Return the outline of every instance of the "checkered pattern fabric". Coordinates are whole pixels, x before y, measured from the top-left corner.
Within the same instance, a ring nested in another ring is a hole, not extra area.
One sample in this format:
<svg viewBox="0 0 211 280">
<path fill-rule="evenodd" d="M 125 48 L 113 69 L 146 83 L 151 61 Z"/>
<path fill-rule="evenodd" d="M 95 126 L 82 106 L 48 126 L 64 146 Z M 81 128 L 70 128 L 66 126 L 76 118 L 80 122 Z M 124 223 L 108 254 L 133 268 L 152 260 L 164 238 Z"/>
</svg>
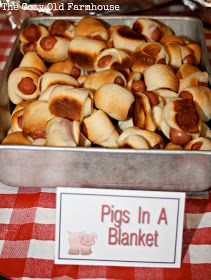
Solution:
<svg viewBox="0 0 211 280">
<path fill-rule="evenodd" d="M 39 279 L 43 280 L 52 279 L 56 280 L 77 279 L 108 279 L 139 280 L 154 279 L 152 280 L 188 279 L 197 280 L 201 279 L 205 280 L 211 279 L 211 192 L 199 193 L 187 197 L 185 209 L 185 223 L 183 237 L 182 264 L 181 269 L 142 268 L 94 266 L 60 265 L 54 264 L 55 217 L 56 211 L 56 189 L 12 187 L 0 183 L 0 274 L 4 274 L 15 280 L 24 279 Z M 0 71 L 2 71 L 8 56 L 11 47 L 15 37 L 15 31 L 12 31 L 4 17 L 0 15 Z M 211 61 L 211 30 L 205 30 L 206 38 Z"/>
</svg>

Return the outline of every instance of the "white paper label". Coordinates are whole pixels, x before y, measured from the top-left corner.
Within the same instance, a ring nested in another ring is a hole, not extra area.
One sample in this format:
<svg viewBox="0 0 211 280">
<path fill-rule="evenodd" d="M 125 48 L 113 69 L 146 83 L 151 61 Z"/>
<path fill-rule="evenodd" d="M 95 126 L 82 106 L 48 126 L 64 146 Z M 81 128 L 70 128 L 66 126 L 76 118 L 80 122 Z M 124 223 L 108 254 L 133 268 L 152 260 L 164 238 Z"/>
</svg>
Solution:
<svg viewBox="0 0 211 280">
<path fill-rule="evenodd" d="M 184 213 L 185 193 L 165 192 L 137 191 L 99 189 L 69 188 L 57 188 L 57 210 L 56 233 L 56 246 L 55 263 L 60 264 L 100 265 L 119 266 L 165 267 L 180 267 L 181 261 L 182 238 Z"/>
</svg>

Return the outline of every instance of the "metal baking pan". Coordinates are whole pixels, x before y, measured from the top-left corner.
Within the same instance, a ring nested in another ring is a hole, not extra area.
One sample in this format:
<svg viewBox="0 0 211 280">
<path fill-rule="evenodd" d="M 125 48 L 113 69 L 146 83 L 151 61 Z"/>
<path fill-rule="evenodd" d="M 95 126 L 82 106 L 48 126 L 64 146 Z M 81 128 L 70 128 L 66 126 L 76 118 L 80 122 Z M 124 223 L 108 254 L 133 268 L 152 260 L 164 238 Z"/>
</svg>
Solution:
<svg viewBox="0 0 211 280">
<path fill-rule="evenodd" d="M 203 191 L 209 189 L 211 185 L 211 152 L 206 151 L 137 150 L 127 149 L 91 148 L 44 147 L 8 145 L 0 145 L 0 180 L 8 185 L 17 186 L 33 187 L 37 186 L 42 187 L 56 187 L 60 186 L 75 187 L 102 187 L 129 189 L 138 189 L 176 191 Z M 201 44 L 203 52 L 203 58 L 201 67 L 211 74 L 203 31 L 203 25 L 199 19 L 187 17 L 180 17 L 148 16 L 146 17 L 156 19 L 170 26 L 177 34 L 186 36 Z M 21 59 L 21 54 L 19 48 L 18 36 L 12 49 L 2 77 L 0 93 L 0 118 L 1 130 L 9 129 L 10 105 L 7 92 L 7 81 L 9 74 L 19 63 Z M 49 24 L 57 18 L 77 21 L 81 17 L 37 17 L 24 20 L 22 28 L 30 23 L 50 25 Z M 123 16 L 119 17 L 102 17 L 102 19 L 112 24 L 131 24 L 138 16 Z"/>
</svg>

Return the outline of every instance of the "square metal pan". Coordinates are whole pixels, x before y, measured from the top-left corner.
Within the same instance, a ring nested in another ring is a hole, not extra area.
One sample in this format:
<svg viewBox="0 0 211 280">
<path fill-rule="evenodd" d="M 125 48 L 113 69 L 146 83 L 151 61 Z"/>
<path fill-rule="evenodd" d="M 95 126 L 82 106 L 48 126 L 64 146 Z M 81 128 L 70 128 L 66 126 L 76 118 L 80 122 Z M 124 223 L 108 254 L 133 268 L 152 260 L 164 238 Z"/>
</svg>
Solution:
<svg viewBox="0 0 211 280">
<path fill-rule="evenodd" d="M 176 191 L 204 191 L 210 188 L 211 184 L 211 152 L 207 151 L 182 151 L 116 149 L 102 148 L 87 148 L 47 147 L 7 145 L 0 145 L 0 181 L 12 186 L 39 187 L 56 187 L 60 186 L 73 187 L 102 187 L 129 189 L 138 189 Z M 211 73 L 204 36 L 202 23 L 199 19 L 187 17 L 140 16 L 144 18 L 152 18 L 163 22 L 168 25 L 179 35 L 186 36 L 202 45 L 203 57 L 201 68 Z M 0 122 L 2 131 L 9 129 L 10 108 L 10 104 L 7 92 L 7 80 L 10 72 L 19 64 L 21 57 L 19 46 L 18 35 L 4 70 L 1 82 L 0 97 Z M 77 21 L 82 17 L 37 17 L 26 19 L 23 24 L 22 28 L 30 23 L 50 25 L 49 24 L 56 19 L 64 19 Z M 118 17 L 102 17 L 102 19 L 112 24 L 131 24 L 138 16 L 122 16 Z"/>
</svg>

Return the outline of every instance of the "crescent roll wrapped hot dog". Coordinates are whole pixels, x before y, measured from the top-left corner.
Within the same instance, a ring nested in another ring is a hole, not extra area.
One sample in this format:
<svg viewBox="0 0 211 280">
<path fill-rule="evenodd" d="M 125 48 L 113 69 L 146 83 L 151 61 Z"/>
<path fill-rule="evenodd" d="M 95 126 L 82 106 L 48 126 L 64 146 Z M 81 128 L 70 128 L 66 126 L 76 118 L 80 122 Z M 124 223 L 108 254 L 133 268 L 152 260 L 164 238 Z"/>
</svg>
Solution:
<svg viewBox="0 0 211 280">
<path fill-rule="evenodd" d="M 47 70 L 47 68 L 45 64 L 42 59 L 38 56 L 36 52 L 27 52 L 22 59 L 19 65 L 19 67 L 31 67 L 36 68 L 42 73 L 46 72 Z"/>
<path fill-rule="evenodd" d="M 66 146 L 75 147 L 79 144 L 80 134 L 80 123 L 76 121 L 71 121 L 67 119 L 60 117 L 56 117 L 48 121 L 48 122 L 46 126 L 46 138 L 47 140 L 46 145 L 49 146 Z"/>
<path fill-rule="evenodd" d="M 193 138 L 199 137 L 201 128 L 201 124 L 199 115 L 197 111 L 195 103 L 191 100 L 187 99 L 180 99 L 178 98 L 166 104 L 164 108 L 161 123 L 161 129 L 165 136 L 171 140 L 171 142 L 177 145 L 184 145 Z"/>
<path fill-rule="evenodd" d="M 211 117 L 211 89 L 207 88 L 209 87 L 201 86 L 196 86 L 192 87 L 189 87 L 184 90 L 185 91 L 180 92 L 179 97 L 188 99 L 189 100 L 193 100 L 196 105 L 198 111 L 200 116 L 201 120 L 205 122 L 209 121 Z"/>
<path fill-rule="evenodd" d="M 109 48 L 99 53 L 101 54 L 99 54 L 96 58 L 94 64 L 94 68 L 96 72 L 101 71 L 107 69 L 113 69 L 123 73 L 124 75 L 126 74 L 127 76 L 130 72 L 131 62 L 131 57 L 125 52 L 119 49 L 111 48 Z"/>
<path fill-rule="evenodd" d="M 195 60 L 195 64 L 198 65 L 200 64 L 202 57 L 202 51 L 200 45 L 196 43 L 187 43 L 186 46 L 190 49 L 191 49 L 193 57 L 194 55 Z"/>
<path fill-rule="evenodd" d="M 184 91 L 186 88 L 195 86 L 202 85 L 208 86 L 209 76 L 207 72 L 202 72 L 198 70 L 198 71 L 191 74 L 185 78 L 179 80 L 179 92 Z"/>
<path fill-rule="evenodd" d="M 74 64 L 78 67 L 82 69 L 91 70 L 93 69 L 95 59 L 100 52 L 101 51 L 107 47 L 106 43 L 103 41 L 98 40 L 89 38 L 87 37 L 76 37 L 70 42 L 69 47 L 69 55 Z"/>
<path fill-rule="evenodd" d="M 56 36 L 60 36 L 67 37 L 69 39 L 73 39 L 75 34 L 75 24 L 73 22 L 65 20 L 55 20 L 49 27 L 49 31 L 52 35 Z"/>
<path fill-rule="evenodd" d="M 207 138 L 203 137 L 199 137 L 199 138 L 194 139 L 190 141 L 185 145 L 185 149 L 188 150 L 211 150 L 211 140 Z"/>
<path fill-rule="evenodd" d="M 56 36 L 51 35 L 47 35 L 40 38 L 37 44 L 37 51 L 40 57 L 46 61 L 52 63 L 60 62 L 66 60 L 68 57 L 68 53 L 69 41 L 67 38 Z"/>
<path fill-rule="evenodd" d="M 135 31 L 131 29 L 127 26 L 123 25 L 118 25 L 120 26 L 112 26 L 110 29 L 111 35 L 111 39 L 113 43 L 114 48 L 123 49 L 121 50 L 133 52 L 138 46 L 146 42 L 147 41 L 146 37 L 141 34 L 136 33 Z"/>
<path fill-rule="evenodd" d="M 173 70 L 170 66 L 162 64 L 154 64 L 145 69 L 144 73 L 143 73 L 147 91 L 151 91 L 163 88 L 172 90 L 173 91 L 177 92 L 178 90 L 178 80 Z"/>
<path fill-rule="evenodd" d="M 22 121 L 23 125 L 23 134 L 25 137 L 29 137 L 35 140 L 35 139 L 42 138 L 46 138 L 46 126 L 47 122 L 53 118 L 55 116 L 51 114 L 48 108 L 48 102 L 42 101 L 35 101 L 33 102 L 27 106 L 24 112 Z"/>
<path fill-rule="evenodd" d="M 49 109 L 50 111 L 53 115 L 62 117 L 78 121 L 82 121 L 84 117 L 90 115 L 93 109 L 93 103 L 91 98 L 91 94 L 90 90 L 85 89 L 81 88 L 73 88 L 69 86 L 60 85 L 60 86 L 54 88 L 51 94 L 50 95 L 48 103 L 49 103 Z"/>
<path fill-rule="evenodd" d="M 81 72 L 79 68 L 75 66 L 73 62 L 72 61 L 68 59 L 68 60 L 62 62 L 58 62 L 53 64 L 49 67 L 48 72 L 61 73 L 68 74 L 75 78 L 75 79 L 79 78 Z"/>
<path fill-rule="evenodd" d="M 18 131 L 8 134 L 3 140 L 2 143 L 4 145 L 31 145 L 31 141 L 23 136 L 22 132 Z"/>
<path fill-rule="evenodd" d="M 176 73 L 176 75 L 179 80 L 182 79 L 186 78 L 192 74 L 199 71 L 199 70 L 196 66 L 189 64 L 182 64 Z"/>
<path fill-rule="evenodd" d="M 85 16 L 76 24 L 75 35 L 76 37 L 81 36 L 86 36 L 95 39 L 107 41 L 109 38 L 109 34 L 108 29 L 105 23 L 95 17 Z"/>
<path fill-rule="evenodd" d="M 125 137 L 126 138 L 117 141 L 119 149 L 120 148 L 124 148 L 141 149 L 149 149 L 149 145 L 145 138 L 140 135 L 132 134 Z"/>
<path fill-rule="evenodd" d="M 39 93 L 38 90 L 38 81 L 41 74 L 41 73 L 38 69 L 34 68 L 24 67 L 20 67 L 15 69 L 10 73 L 10 75 L 8 81 L 8 94 L 11 101 L 15 104 L 17 104 L 24 100 L 31 100 L 37 98 Z"/>
<path fill-rule="evenodd" d="M 108 116 L 105 112 L 101 110 L 98 110 L 93 112 L 90 116 L 85 118 L 82 124 L 82 131 L 85 136 L 93 143 L 101 146 L 106 147 L 116 148 L 118 146 L 117 145 L 116 141 L 119 136 L 119 134 Z"/>
<path fill-rule="evenodd" d="M 20 50 L 23 55 L 27 53 L 28 52 L 37 52 L 37 42 L 29 42 L 24 44 L 22 41 L 20 45 Z"/>
<path fill-rule="evenodd" d="M 67 74 L 62 73 L 58 73 L 46 72 L 39 78 L 38 85 L 40 95 L 51 86 L 54 85 L 60 84 L 61 85 L 67 85 L 75 87 L 78 87 L 79 85 L 78 81 L 74 78 L 70 76 Z"/>
<path fill-rule="evenodd" d="M 160 26 L 158 22 L 151 20 L 152 19 L 138 18 L 134 23 L 132 28 L 136 33 L 141 34 L 145 36 L 150 40 L 154 41 L 158 41 L 160 40 L 162 35 L 161 34 Z"/>
<path fill-rule="evenodd" d="M 135 94 L 137 92 L 144 92 L 146 89 L 145 84 L 144 82 L 142 73 L 138 72 L 131 72 L 128 78 L 128 82 L 127 86 L 128 90 Z"/>
<path fill-rule="evenodd" d="M 35 42 L 39 40 L 40 38 L 41 37 L 49 34 L 48 30 L 43 26 L 41 25 L 30 24 L 24 28 L 21 32 L 19 37 L 20 41 L 24 43 Z"/>
<path fill-rule="evenodd" d="M 150 91 L 146 91 L 143 93 L 136 93 L 135 110 L 134 108 L 133 120 L 134 126 L 151 131 L 154 131 L 160 128 L 160 125 L 161 117 L 164 105 L 162 98 L 157 94 L 154 92 Z"/>
<path fill-rule="evenodd" d="M 166 50 L 163 45 L 160 44 L 155 42 L 149 42 L 151 43 L 146 43 L 141 45 L 136 48 L 132 56 L 132 61 L 133 67 L 132 65 L 132 70 L 136 72 L 141 72 L 143 73 L 145 69 L 151 65 L 156 64 L 168 64 L 169 62 L 169 56 Z"/>
<path fill-rule="evenodd" d="M 135 100 L 133 94 L 124 88 L 116 84 L 112 83 L 108 84 L 106 84 L 100 87 L 96 92 L 94 96 L 94 99 L 96 108 L 100 109 L 106 112 L 108 115 L 117 120 L 124 120 L 128 119 L 132 112 L 133 108 L 133 104 Z"/>
<path fill-rule="evenodd" d="M 95 90 L 99 89 L 102 85 L 110 83 L 115 83 L 120 85 L 124 87 L 126 84 L 127 83 L 125 78 L 123 74 L 115 70 L 111 69 L 107 69 L 102 71 L 93 73 L 89 75 L 88 76 L 84 83 L 84 88 L 90 89 L 95 91 Z"/>
<path fill-rule="evenodd" d="M 146 141 L 148 148 L 159 148 L 163 146 L 163 138 L 158 134 L 154 132 L 140 129 L 141 128 L 133 127 L 129 127 L 120 135 L 117 141 L 117 144 L 120 145 L 121 148 L 123 142 L 124 144 L 125 142 L 125 140 L 130 141 L 130 137 L 134 135 L 140 136 Z M 134 139 L 133 144 L 135 141 Z M 137 139 L 136 139 L 137 141 L 139 140 Z"/>
</svg>

